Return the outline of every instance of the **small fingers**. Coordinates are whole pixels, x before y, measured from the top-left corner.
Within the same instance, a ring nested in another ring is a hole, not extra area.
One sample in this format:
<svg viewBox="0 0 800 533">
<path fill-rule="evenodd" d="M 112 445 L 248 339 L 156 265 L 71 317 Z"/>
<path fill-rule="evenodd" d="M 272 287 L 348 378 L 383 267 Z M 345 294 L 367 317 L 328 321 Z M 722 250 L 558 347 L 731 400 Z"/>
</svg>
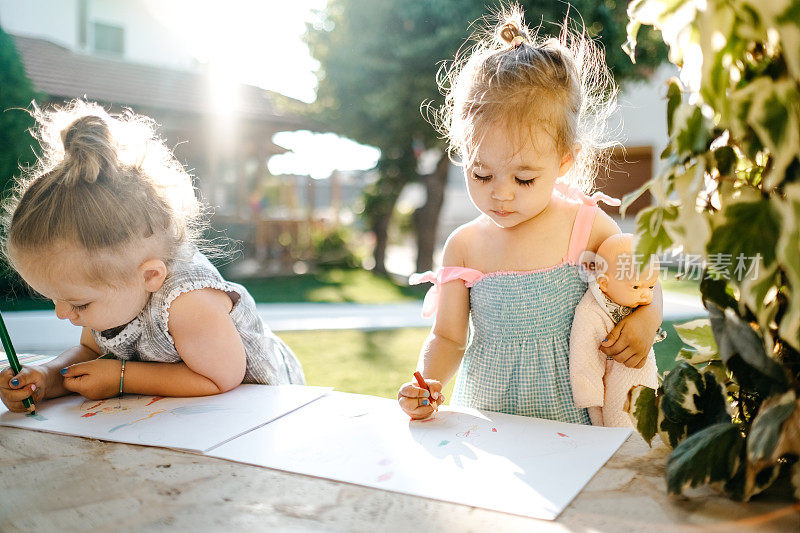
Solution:
<svg viewBox="0 0 800 533">
<path fill-rule="evenodd" d="M 613 359 L 617 362 L 624 364 L 626 366 L 630 367 L 636 363 L 637 361 L 630 359 L 635 356 L 635 352 L 632 347 L 627 347 L 617 354 L 614 355 Z"/>
<path fill-rule="evenodd" d="M 405 412 L 413 419 L 416 420 L 426 419 L 431 417 L 435 410 L 432 405 L 424 405 L 426 406 L 421 406 L 413 410 Z"/>
<path fill-rule="evenodd" d="M 430 395 L 428 391 L 411 382 L 409 382 L 402 385 L 399 391 L 398 397 L 412 398 L 429 397 Z"/>
<path fill-rule="evenodd" d="M 34 395 L 39 388 L 35 384 L 31 383 L 20 388 L 14 389 L 6 389 L 3 393 L 3 398 L 13 402 L 19 402 Z"/>
</svg>

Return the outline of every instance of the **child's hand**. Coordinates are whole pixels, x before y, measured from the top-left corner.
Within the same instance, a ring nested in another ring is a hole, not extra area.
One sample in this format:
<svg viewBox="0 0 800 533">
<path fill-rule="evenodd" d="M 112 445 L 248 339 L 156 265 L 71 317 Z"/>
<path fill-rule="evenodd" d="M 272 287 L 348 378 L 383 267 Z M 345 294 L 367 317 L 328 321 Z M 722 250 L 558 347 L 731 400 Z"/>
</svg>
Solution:
<svg viewBox="0 0 800 533">
<path fill-rule="evenodd" d="M 79 394 L 90 400 L 97 400 L 109 398 L 119 394 L 121 369 L 121 361 L 114 359 L 97 359 L 89 361 L 78 363 L 61 370 L 64 380 L 64 387 L 68 390 Z"/>
<path fill-rule="evenodd" d="M 654 333 L 657 328 L 652 328 L 648 325 L 642 326 L 634 313 L 622 319 L 609 333 L 606 339 L 600 344 L 600 350 L 608 356 L 612 356 L 614 360 L 621 363 L 630 368 L 642 368 L 646 362 L 648 354 L 654 342 Z"/>
<path fill-rule="evenodd" d="M 398 394 L 398 401 L 401 408 L 413 419 L 424 419 L 430 417 L 433 413 L 444 401 L 444 397 L 441 393 L 442 385 L 440 381 L 429 379 L 424 380 L 432 392 L 429 394 L 427 390 L 421 388 L 414 382 L 408 382 L 402 385 Z"/>
<path fill-rule="evenodd" d="M 13 412 L 21 412 L 32 411 L 36 408 L 34 404 L 28 409 L 22 404 L 23 400 L 30 397 L 35 404 L 39 401 L 44 398 L 45 387 L 46 383 L 46 375 L 41 369 L 34 366 L 23 366 L 19 374 L 15 375 L 10 367 L 3 370 L 0 374 L 0 398 L 7 408 Z"/>
</svg>

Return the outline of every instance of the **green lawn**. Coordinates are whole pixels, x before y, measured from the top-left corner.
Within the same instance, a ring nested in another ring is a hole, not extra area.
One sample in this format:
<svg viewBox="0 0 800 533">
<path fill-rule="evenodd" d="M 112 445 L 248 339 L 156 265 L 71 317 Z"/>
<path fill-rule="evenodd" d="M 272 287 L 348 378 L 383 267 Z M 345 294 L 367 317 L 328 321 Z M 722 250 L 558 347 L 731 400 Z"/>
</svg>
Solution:
<svg viewBox="0 0 800 533">
<path fill-rule="evenodd" d="M 428 286 L 409 286 L 399 283 L 389 276 L 381 276 L 365 270 L 331 269 L 312 274 L 241 279 L 229 279 L 245 286 L 258 303 L 314 302 L 331 303 L 362 303 L 366 304 L 389 303 L 418 300 L 423 298 Z M 33 296 L 30 291 L 20 283 L 0 298 L 0 311 L 46 310 L 54 308 L 51 301 Z"/>
<path fill-rule="evenodd" d="M 370 271 L 362 270 L 333 269 L 310 274 L 253 279 L 231 280 L 245 285 L 258 303 L 310 302 L 341 303 L 362 303 L 366 304 L 389 303 L 421 299 L 428 286 L 417 286 L 411 287 L 398 283 L 390 277 L 378 275 Z"/>
<path fill-rule="evenodd" d="M 332 330 L 301 332 L 278 332 L 279 336 L 294 350 L 304 367 L 308 385 L 332 386 L 340 391 L 373 395 L 395 399 L 400 384 L 412 379 L 412 373 L 416 367 L 419 350 L 428 333 L 428 328 L 402 328 L 391 330 L 368 331 L 350 330 Z M 674 360 L 682 344 L 673 327 L 673 322 L 665 321 L 662 326 L 668 333 L 667 339 L 654 345 L 659 372 L 673 368 Z M 445 396 L 449 399 L 452 395 L 453 379 L 445 389 Z"/>
</svg>

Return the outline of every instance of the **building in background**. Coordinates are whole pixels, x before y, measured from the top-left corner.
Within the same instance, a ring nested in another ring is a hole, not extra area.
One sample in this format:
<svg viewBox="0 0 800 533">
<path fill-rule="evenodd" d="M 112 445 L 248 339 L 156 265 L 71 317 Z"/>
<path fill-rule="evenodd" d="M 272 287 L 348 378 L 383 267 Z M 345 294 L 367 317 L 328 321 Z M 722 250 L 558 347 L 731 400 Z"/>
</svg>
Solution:
<svg viewBox="0 0 800 533">
<path fill-rule="evenodd" d="M 269 183 L 287 191 L 305 187 L 310 178 L 291 176 L 283 178 L 270 175 L 266 167 L 269 157 L 287 151 L 270 140 L 276 132 L 315 129 L 307 120 L 284 110 L 288 101 L 296 110 L 302 103 L 270 91 L 221 79 L 208 67 L 197 62 L 186 47 L 152 15 L 142 0 L 38 0 L 28 1 L 0 0 L 0 27 L 13 36 L 27 75 L 41 97 L 38 105 L 58 104 L 76 97 L 98 102 L 114 111 L 130 108 L 155 119 L 160 126 L 159 133 L 168 140 L 179 160 L 189 169 L 204 200 L 214 207 L 213 225 L 229 229 L 233 237 L 243 239 L 246 254 L 253 250 L 256 234 L 269 239 L 267 258 L 279 258 L 279 266 L 289 262 L 288 247 L 279 243 L 308 241 L 307 236 L 316 222 L 315 209 L 307 206 L 301 197 L 296 202 L 266 204 L 260 194 Z"/>
</svg>

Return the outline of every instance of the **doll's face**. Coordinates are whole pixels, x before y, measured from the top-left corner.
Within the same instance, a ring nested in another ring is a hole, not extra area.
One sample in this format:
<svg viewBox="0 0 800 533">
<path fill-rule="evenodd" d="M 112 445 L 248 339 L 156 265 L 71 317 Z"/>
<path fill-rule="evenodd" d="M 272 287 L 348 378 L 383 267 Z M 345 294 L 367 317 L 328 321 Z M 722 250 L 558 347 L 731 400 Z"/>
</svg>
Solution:
<svg viewBox="0 0 800 533">
<path fill-rule="evenodd" d="M 647 264 L 640 272 L 635 264 L 630 261 L 631 256 L 627 255 L 627 261 L 624 253 L 616 257 L 617 261 L 608 261 L 608 267 L 606 271 L 598 276 L 598 284 L 600 289 L 613 301 L 618 304 L 629 307 L 636 307 L 649 304 L 653 298 L 653 291 L 658 279 L 659 271 L 658 261 L 654 260 Z"/>
</svg>

